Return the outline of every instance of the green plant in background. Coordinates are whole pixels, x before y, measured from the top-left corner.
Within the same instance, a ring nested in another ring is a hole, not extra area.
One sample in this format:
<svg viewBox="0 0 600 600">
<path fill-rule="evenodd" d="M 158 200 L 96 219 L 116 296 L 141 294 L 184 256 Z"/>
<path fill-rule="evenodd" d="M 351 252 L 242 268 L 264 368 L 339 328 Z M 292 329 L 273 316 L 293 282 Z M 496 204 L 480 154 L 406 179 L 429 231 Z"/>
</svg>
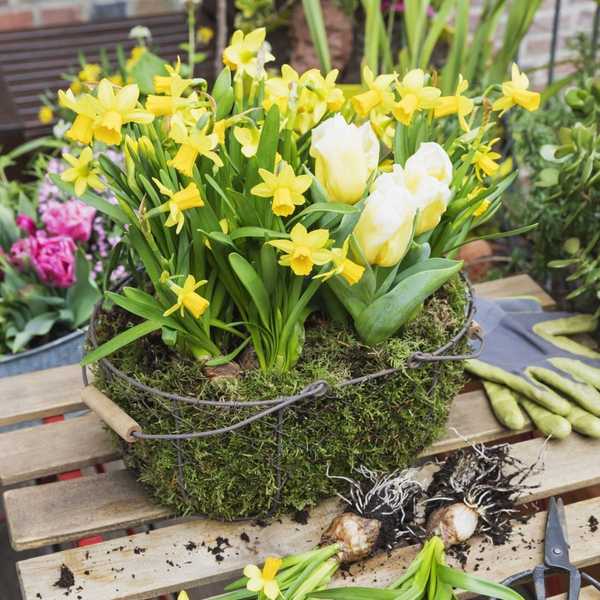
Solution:
<svg viewBox="0 0 600 600">
<path fill-rule="evenodd" d="M 440 87 L 444 93 L 450 93 L 459 74 L 482 90 L 490 84 L 501 82 L 510 68 L 522 39 L 530 26 L 542 0 L 531 0 L 527 2 L 509 2 L 505 0 L 486 0 L 479 20 L 472 29 L 474 33 L 470 39 L 472 4 L 471 0 L 443 0 L 436 2 L 429 0 L 405 0 L 402 12 L 397 11 L 393 1 L 384 14 L 380 0 L 360 0 L 365 14 L 365 38 L 363 61 L 373 73 L 398 71 L 403 73 L 416 68 L 426 70 L 431 67 L 433 54 L 438 46 L 445 46 L 446 61 L 440 71 Z M 323 69 L 328 65 L 329 52 L 326 33 L 320 9 L 320 3 L 316 0 L 302 0 L 315 47 Z M 505 19 L 507 24 L 501 44 L 495 44 L 500 20 Z M 396 54 L 396 37 L 402 41 L 400 49 Z"/>
</svg>

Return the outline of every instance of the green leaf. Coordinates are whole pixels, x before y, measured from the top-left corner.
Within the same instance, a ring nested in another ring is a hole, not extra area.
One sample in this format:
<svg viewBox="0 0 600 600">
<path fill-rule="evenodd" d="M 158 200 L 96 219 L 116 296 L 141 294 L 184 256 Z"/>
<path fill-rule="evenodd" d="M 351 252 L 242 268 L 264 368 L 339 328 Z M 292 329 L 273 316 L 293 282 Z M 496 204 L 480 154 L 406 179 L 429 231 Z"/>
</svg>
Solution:
<svg viewBox="0 0 600 600">
<path fill-rule="evenodd" d="M 52 328 L 59 318 L 60 312 L 52 311 L 40 314 L 28 321 L 24 329 L 17 333 L 10 345 L 12 352 L 16 353 L 24 349 L 27 345 L 34 337 L 43 336 L 49 333 Z"/>
<path fill-rule="evenodd" d="M 113 353 L 123 347 L 148 334 L 161 328 L 162 324 L 157 321 L 147 321 L 130 328 L 124 331 L 92 351 L 86 354 L 81 363 L 82 367 L 98 361 Z"/>
<path fill-rule="evenodd" d="M 232 87 L 232 81 L 231 72 L 229 67 L 225 67 L 221 72 L 215 81 L 212 90 L 212 96 L 218 103 L 223 95 Z"/>
<path fill-rule="evenodd" d="M 247 345 L 252 339 L 248 337 L 237 347 L 231 352 L 226 355 L 217 357 L 206 362 L 206 366 L 218 366 L 222 365 L 227 364 L 234 360 Z"/>
<path fill-rule="evenodd" d="M 233 253 L 229 255 L 229 262 L 238 277 L 250 295 L 259 314 L 264 326 L 268 329 L 270 328 L 270 323 L 271 305 L 268 293 L 261 279 L 252 266 L 244 257 L 237 253 Z"/>
<path fill-rule="evenodd" d="M 354 205 L 350 205 L 341 203 L 327 202 L 320 202 L 310 205 L 295 216 L 291 221 L 296 221 L 301 220 L 301 218 L 307 215 L 315 213 L 324 213 L 347 214 L 357 213 L 361 212 L 361 209 Z"/>
<path fill-rule="evenodd" d="M 325 26 L 319 0 L 302 0 L 305 15 L 312 41 L 317 53 L 322 71 L 328 73 L 331 69 L 331 61 Z"/>
<path fill-rule="evenodd" d="M 9 252 L 12 245 L 19 237 L 19 229 L 15 221 L 14 215 L 12 210 L 6 206 L 0 204 L 0 248 L 4 249 L 5 252 Z"/>
<path fill-rule="evenodd" d="M 393 335 L 411 316 L 418 307 L 433 293 L 461 269 L 463 262 L 436 258 L 426 260 L 405 271 L 400 277 L 400 282 L 395 285 L 393 289 L 367 306 L 355 321 L 357 331 L 365 343 L 372 345 L 378 344 Z"/>
<path fill-rule="evenodd" d="M 257 166 L 273 173 L 279 140 L 280 118 L 278 106 L 274 104 L 267 113 L 261 134 L 256 154 Z"/>
<path fill-rule="evenodd" d="M 90 263 L 81 249 L 77 250 L 76 265 L 76 283 L 68 289 L 66 296 L 66 304 L 68 309 L 72 312 L 74 321 L 73 324 L 76 328 L 88 321 L 94 306 L 100 298 L 101 294 L 91 272 Z"/>
<path fill-rule="evenodd" d="M 506 232 L 498 232 L 484 235 L 468 239 L 452 247 L 445 251 L 448 253 L 464 245 L 473 241 L 480 240 L 491 240 L 505 238 L 523 234 L 533 230 L 538 227 L 538 222 L 533 224 L 514 229 Z"/>
<path fill-rule="evenodd" d="M 130 72 L 139 87 L 140 91 L 144 94 L 151 94 L 155 92 L 154 85 L 154 76 L 159 75 L 167 75 L 165 68 L 166 62 L 156 55 L 149 51 L 145 51 L 140 57 L 133 67 Z"/>
<path fill-rule="evenodd" d="M 232 240 L 247 238 L 257 238 L 280 239 L 287 239 L 290 237 L 288 233 L 282 232 L 275 230 L 252 226 L 251 226 L 234 229 L 230 234 L 231 241 Z"/>
<path fill-rule="evenodd" d="M 395 590 L 373 588 L 361 587 L 344 587 L 340 588 L 333 588 L 309 593 L 311 598 L 321 598 L 331 600 L 397 600 L 400 596 L 399 592 Z"/>
<path fill-rule="evenodd" d="M 442 564 L 436 564 L 439 580 L 453 587 L 499 600 L 523 600 L 523 597 L 515 591 L 501 584 L 485 580 L 452 568 Z"/>
</svg>

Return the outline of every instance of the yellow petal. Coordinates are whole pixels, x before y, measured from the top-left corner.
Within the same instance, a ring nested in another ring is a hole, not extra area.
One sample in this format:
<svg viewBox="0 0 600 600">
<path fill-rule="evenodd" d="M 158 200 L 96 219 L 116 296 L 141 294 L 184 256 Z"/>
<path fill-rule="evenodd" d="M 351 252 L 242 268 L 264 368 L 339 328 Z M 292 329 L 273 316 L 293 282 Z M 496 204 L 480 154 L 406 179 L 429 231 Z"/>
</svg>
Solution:
<svg viewBox="0 0 600 600">
<path fill-rule="evenodd" d="M 279 595 L 279 586 L 275 580 L 271 580 L 265 582 L 263 589 L 266 597 L 270 600 L 276 600 Z"/>
<path fill-rule="evenodd" d="M 260 569 L 255 565 L 247 565 L 243 571 L 244 576 L 250 579 L 255 579 L 260 580 L 262 577 L 262 573 Z"/>
</svg>

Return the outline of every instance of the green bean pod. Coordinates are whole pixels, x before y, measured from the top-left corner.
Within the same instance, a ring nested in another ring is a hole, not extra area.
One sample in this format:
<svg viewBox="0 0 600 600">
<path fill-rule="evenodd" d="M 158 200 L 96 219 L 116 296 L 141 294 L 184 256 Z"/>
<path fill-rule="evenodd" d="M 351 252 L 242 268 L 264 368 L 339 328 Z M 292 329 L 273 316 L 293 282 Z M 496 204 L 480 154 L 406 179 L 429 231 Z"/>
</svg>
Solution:
<svg viewBox="0 0 600 600">
<path fill-rule="evenodd" d="M 563 376 L 552 370 L 540 367 L 531 367 L 528 371 L 537 381 L 547 384 L 571 398 L 582 408 L 596 416 L 600 416 L 600 392 L 594 387 L 586 383 L 582 383 Z M 583 363 L 579 363 L 584 366 Z"/>
<path fill-rule="evenodd" d="M 520 404 L 525 410 L 539 430 L 546 435 L 559 439 L 563 439 L 569 436 L 572 430 L 571 423 L 565 418 L 559 415 L 555 414 L 522 396 L 518 396 L 518 400 Z"/>
<path fill-rule="evenodd" d="M 482 381 L 495 416 L 500 423 L 509 429 L 516 431 L 524 429 L 528 422 L 528 420 L 518 403 L 514 392 L 506 387 L 490 381 Z"/>
<path fill-rule="evenodd" d="M 571 423 L 573 429 L 579 433 L 596 439 L 600 439 L 600 419 L 576 405 L 573 405 L 571 413 L 567 416 L 567 420 Z"/>
</svg>

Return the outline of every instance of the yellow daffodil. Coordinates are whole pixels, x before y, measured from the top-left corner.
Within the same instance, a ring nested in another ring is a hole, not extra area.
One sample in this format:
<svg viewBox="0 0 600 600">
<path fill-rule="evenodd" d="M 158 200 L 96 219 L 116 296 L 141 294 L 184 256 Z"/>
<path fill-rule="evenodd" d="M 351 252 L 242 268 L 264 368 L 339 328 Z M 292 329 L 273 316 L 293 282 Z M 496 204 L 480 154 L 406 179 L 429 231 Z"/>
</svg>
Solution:
<svg viewBox="0 0 600 600">
<path fill-rule="evenodd" d="M 274 56 L 266 50 L 265 44 L 266 30 L 263 26 L 254 30 L 246 35 L 240 30 L 235 31 L 231 39 L 230 45 L 223 51 L 223 63 L 232 70 L 242 74 L 246 73 L 251 77 L 256 78 L 258 74 L 258 67 L 263 65 L 268 62 L 274 60 Z"/>
<path fill-rule="evenodd" d="M 502 83 L 502 90 L 503 96 L 494 102 L 492 110 L 499 111 L 503 114 L 515 105 L 519 105 L 529 111 L 535 111 L 539 108 L 541 98 L 540 94 L 529 90 L 529 80 L 526 74 L 520 72 L 516 63 L 513 63 L 512 68 L 511 81 Z"/>
<path fill-rule="evenodd" d="M 367 65 L 363 70 L 363 78 L 365 85 L 370 89 L 351 98 L 353 108 L 359 116 L 365 118 L 374 108 L 381 108 L 384 112 L 393 106 L 394 98 L 391 86 L 397 76 L 393 74 L 375 76 Z"/>
<path fill-rule="evenodd" d="M 155 75 L 153 81 L 156 94 L 166 94 L 178 97 L 190 86 L 194 83 L 193 79 L 182 78 L 180 74 L 181 66 L 180 58 L 178 56 L 175 68 L 170 65 L 165 65 L 165 69 L 168 74 L 167 76 L 159 75 Z"/>
<path fill-rule="evenodd" d="M 463 95 L 468 88 L 468 81 L 463 79 L 462 75 L 459 75 L 459 81 L 454 95 L 448 96 L 443 96 L 439 98 L 434 109 L 434 117 L 439 118 L 453 114 L 457 114 L 462 128 L 466 131 L 470 129 L 465 117 L 473 111 L 474 105 L 473 100 Z"/>
<path fill-rule="evenodd" d="M 393 147 L 392 146 L 395 133 L 395 120 L 387 113 L 376 109 L 370 112 L 369 120 L 372 128 L 376 136 L 383 144 L 389 148 Z"/>
<path fill-rule="evenodd" d="M 291 66 L 284 64 L 281 68 L 281 77 L 271 77 L 266 80 L 265 85 L 265 97 L 263 103 L 263 107 L 268 111 L 273 104 L 277 104 L 279 109 L 282 114 L 286 114 L 291 94 L 295 91 L 296 95 L 298 94 L 298 87 L 300 78 L 299 75 Z"/>
<path fill-rule="evenodd" d="M 263 592 L 266 597 L 270 600 L 275 600 L 279 597 L 280 593 L 279 587 L 276 578 L 277 573 L 281 566 L 282 562 L 281 558 L 272 557 L 268 557 L 265 561 L 262 571 L 256 565 L 247 565 L 243 571 L 244 576 L 248 578 L 246 588 L 252 592 Z"/>
<path fill-rule="evenodd" d="M 124 85 L 123 77 L 120 73 L 116 73 L 108 77 L 109 81 L 114 85 L 118 87 L 120 87 Z"/>
<path fill-rule="evenodd" d="M 167 227 L 177 226 L 176 233 L 179 234 L 185 222 L 184 212 L 192 208 L 199 208 L 205 205 L 199 190 L 195 183 L 191 183 L 183 189 L 175 192 L 165 186 L 157 179 L 153 178 L 154 182 L 162 194 L 169 197 L 169 201 L 165 203 L 164 208 L 169 211 L 169 215 L 165 223 Z"/>
<path fill-rule="evenodd" d="M 54 113 L 51 107 L 47 106 L 42 106 L 38 113 L 38 119 L 40 123 L 45 125 L 49 124 L 53 121 L 54 117 Z"/>
<path fill-rule="evenodd" d="M 432 86 L 426 86 L 426 76 L 423 70 L 419 69 L 413 69 L 406 74 L 402 80 L 397 86 L 397 91 L 402 99 L 394 106 L 393 113 L 396 119 L 406 126 L 410 124 L 415 113 L 424 110 L 435 108 L 441 95 L 441 90 Z"/>
<path fill-rule="evenodd" d="M 63 158 L 72 166 L 61 173 L 61 180 L 74 183 L 74 191 L 77 196 L 82 196 L 85 192 L 88 186 L 98 191 L 103 191 L 105 187 L 98 177 L 99 172 L 93 163 L 93 153 L 91 147 L 85 147 L 78 158 L 69 153 L 64 153 Z"/>
<path fill-rule="evenodd" d="M 302 224 L 298 223 L 292 229 L 290 233 L 290 240 L 284 239 L 267 242 L 271 245 L 285 253 L 279 260 L 280 265 L 290 267 L 296 276 L 304 276 L 309 275 L 314 265 L 323 265 L 331 260 L 331 253 L 326 247 L 329 240 L 329 232 L 325 229 L 319 229 L 309 232 L 306 229 Z"/>
<path fill-rule="evenodd" d="M 474 218 L 475 217 L 479 217 L 485 214 L 489 208 L 491 204 L 490 200 L 485 199 L 483 200 L 482 200 L 473 213 Z"/>
<path fill-rule="evenodd" d="M 209 27 L 205 26 L 201 27 L 197 30 L 197 37 L 201 44 L 208 45 L 214 36 L 214 30 Z"/>
<path fill-rule="evenodd" d="M 94 83 L 98 82 L 102 69 L 100 65 L 91 63 L 92 64 L 85 64 L 78 74 L 78 78 L 81 82 L 88 83 Z"/>
<path fill-rule="evenodd" d="M 224 166 L 222 160 L 213 150 L 218 144 L 218 136 L 214 133 L 209 135 L 202 131 L 198 130 L 194 130 L 189 133 L 181 115 L 176 114 L 171 121 L 170 137 L 180 146 L 175 157 L 167 163 L 185 175 L 191 177 L 196 160 L 200 156 L 205 156 L 211 160 L 218 167 Z"/>
<path fill-rule="evenodd" d="M 82 84 L 80 80 L 76 78 L 71 82 L 69 86 L 69 90 L 70 90 L 76 95 L 80 94 L 82 91 Z"/>
<path fill-rule="evenodd" d="M 140 91 L 136 84 L 131 84 L 119 89 L 116 95 L 112 83 L 107 79 L 103 79 L 98 86 L 97 98 L 99 106 L 98 122 L 94 127 L 94 134 L 95 138 L 109 145 L 119 144 L 122 138 L 121 131 L 122 126 L 129 122 L 142 123 L 150 123 L 154 117 L 152 113 L 136 108 Z"/>
<path fill-rule="evenodd" d="M 137 64 L 142 56 L 146 53 L 147 49 L 145 46 L 135 46 L 130 53 L 130 57 L 127 59 L 125 67 L 128 72 Z"/>
<path fill-rule="evenodd" d="M 258 149 L 261 134 L 260 130 L 255 127 L 235 127 L 233 131 L 234 136 L 242 147 L 241 150 L 243 155 L 248 158 L 255 156 Z"/>
<path fill-rule="evenodd" d="M 209 305 L 208 300 L 196 293 L 196 289 L 206 284 L 207 280 L 196 281 L 193 275 L 188 275 L 182 287 L 169 280 L 167 284 L 169 288 L 177 297 L 177 302 L 162 314 L 166 317 L 179 310 L 182 318 L 185 314 L 184 309 L 186 309 L 197 319 L 201 317 Z"/>
<path fill-rule="evenodd" d="M 483 175 L 490 176 L 494 176 L 500 168 L 500 164 L 496 161 L 502 157 L 501 154 L 492 150 L 492 146 L 500 139 L 498 137 L 487 144 L 479 144 L 476 149 L 470 161 L 475 167 L 477 176 L 480 181 L 483 177 Z"/>
<path fill-rule="evenodd" d="M 71 88 L 65 92 L 60 89 L 58 93 L 59 105 L 76 113 L 77 115 L 71 127 L 66 134 L 67 138 L 74 140 L 86 145 L 90 144 L 92 140 L 94 132 L 94 124 L 98 111 L 98 103 L 96 99 L 87 93 L 76 98 Z"/>
<path fill-rule="evenodd" d="M 177 600 L 189 600 L 189 597 L 186 591 L 181 591 L 178 595 Z"/>
<path fill-rule="evenodd" d="M 331 248 L 331 259 L 334 264 L 334 268 L 324 273 L 315 276 L 315 279 L 322 279 L 325 281 L 336 275 L 342 276 L 351 286 L 359 282 L 364 272 L 364 267 L 347 258 L 349 246 L 349 238 L 347 238 L 341 248 Z"/>
<path fill-rule="evenodd" d="M 316 95 L 320 102 L 325 104 L 327 112 L 336 112 L 340 110 L 345 102 L 345 98 L 342 90 L 336 86 L 336 81 L 339 74 L 339 69 L 333 69 L 324 77 L 318 69 L 311 69 L 300 76 L 300 83 L 306 91 L 309 91 Z M 321 115 L 318 120 L 323 116 Z"/>
<path fill-rule="evenodd" d="M 214 123 L 213 130 L 213 134 L 217 135 L 218 145 L 225 145 L 225 133 L 228 127 L 229 127 L 229 123 L 228 119 L 220 119 Z"/>
<path fill-rule="evenodd" d="M 310 175 L 301 175 L 297 176 L 290 165 L 286 163 L 278 172 L 272 173 L 264 169 L 259 169 L 259 173 L 263 181 L 252 188 L 251 193 L 257 196 L 267 198 L 273 197 L 272 206 L 272 210 L 275 215 L 282 216 L 288 216 L 293 214 L 296 206 L 304 204 L 305 200 L 303 195 L 312 183 L 312 179 Z"/>
</svg>

